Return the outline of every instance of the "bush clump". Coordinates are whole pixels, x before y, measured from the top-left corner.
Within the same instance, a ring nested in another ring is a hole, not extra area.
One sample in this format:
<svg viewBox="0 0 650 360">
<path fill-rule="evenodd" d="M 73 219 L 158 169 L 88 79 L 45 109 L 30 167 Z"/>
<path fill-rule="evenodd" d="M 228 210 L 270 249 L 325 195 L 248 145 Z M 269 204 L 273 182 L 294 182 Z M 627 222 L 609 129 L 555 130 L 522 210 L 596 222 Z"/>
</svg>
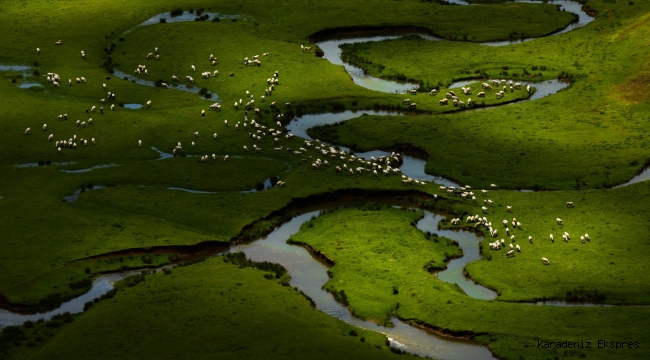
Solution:
<svg viewBox="0 0 650 360">
<path fill-rule="evenodd" d="M 247 268 L 245 267 L 255 268 L 275 274 L 275 277 L 278 279 L 282 278 L 286 273 L 286 269 L 282 266 L 278 264 L 267 262 L 255 262 L 251 260 L 246 258 L 245 254 L 241 252 L 235 253 L 229 253 L 224 256 L 224 262 L 231 262 L 231 263 L 239 266 L 239 268 Z"/>
</svg>

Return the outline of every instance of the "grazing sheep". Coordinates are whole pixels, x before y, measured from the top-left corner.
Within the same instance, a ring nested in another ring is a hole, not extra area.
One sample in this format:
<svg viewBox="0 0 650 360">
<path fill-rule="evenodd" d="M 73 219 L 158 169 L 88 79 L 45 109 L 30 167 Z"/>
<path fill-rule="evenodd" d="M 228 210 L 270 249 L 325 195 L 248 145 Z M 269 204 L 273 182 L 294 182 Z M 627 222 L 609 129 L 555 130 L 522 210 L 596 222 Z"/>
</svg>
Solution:
<svg viewBox="0 0 650 360">
<path fill-rule="evenodd" d="M 37 47 L 36 52 L 38 54 L 40 54 L 40 48 Z"/>
<path fill-rule="evenodd" d="M 506 255 L 507 257 L 514 256 L 514 250 L 509 250 L 511 251 L 508 251 Z"/>
<path fill-rule="evenodd" d="M 224 161 L 227 161 L 229 156 L 227 155 L 224 156 Z"/>
<path fill-rule="evenodd" d="M 214 133 L 213 136 L 213 137 L 216 141 L 217 137 L 217 133 Z"/>
<path fill-rule="evenodd" d="M 95 138 L 92 138 L 91 140 L 94 146 L 96 143 L 96 142 Z"/>
<path fill-rule="evenodd" d="M 506 206 L 506 208 L 508 212 L 512 212 L 512 206 Z"/>
<path fill-rule="evenodd" d="M 567 208 L 572 208 L 574 207 L 574 203 L 572 202 L 567 202 L 566 204 Z"/>
<path fill-rule="evenodd" d="M 140 140 L 138 140 L 138 147 L 141 147 L 142 143 L 142 141 Z"/>
<path fill-rule="evenodd" d="M 25 135 L 29 135 L 31 131 L 31 128 L 29 127 L 27 127 L 25 131 Z"/>
<path fill-rule="evenodd" d="M 556 218 L 557 223 L 558 225 L 562 225 L 563 221 L 562 219 L 558 218 Z"/>
<path fill-rule="evenodd" d="M 554 242 L 554 238 L 553 234 L 549 234 L 551 235 L 549 236 L 551 241 Z"/>
<path fill-rule="evenodd" d="M 151 107 L 151 102 L 152 104 L 151 100 L 148 100 L 146 104 L 148 107 Z"/>
<path fill-rule="evenodd" d="M 544 257 L 542 259 L 543 264 L 546 265 L 550 265 L 550 263 L 548 259 Z"/>
</svg>

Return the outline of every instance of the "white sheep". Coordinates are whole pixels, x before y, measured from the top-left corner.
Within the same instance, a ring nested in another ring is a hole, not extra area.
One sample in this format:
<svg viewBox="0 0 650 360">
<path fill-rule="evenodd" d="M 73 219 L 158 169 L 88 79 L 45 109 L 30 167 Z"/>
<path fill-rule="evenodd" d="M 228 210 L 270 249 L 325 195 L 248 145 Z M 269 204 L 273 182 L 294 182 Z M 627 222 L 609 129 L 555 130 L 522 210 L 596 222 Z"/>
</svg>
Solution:
<svg viewBox="0 0 650 360">
<path fill-rule="evenodd" d="M 550 263 L 548 259 L 544 257 L 542 259 L 543 264 L 548 265 L 550 265 Z"/>
<path fill-rule="evenodd" d="M 138 140 L 138 146 L 141 147 L 142 145 L 142 140 Z"/>
</svg>

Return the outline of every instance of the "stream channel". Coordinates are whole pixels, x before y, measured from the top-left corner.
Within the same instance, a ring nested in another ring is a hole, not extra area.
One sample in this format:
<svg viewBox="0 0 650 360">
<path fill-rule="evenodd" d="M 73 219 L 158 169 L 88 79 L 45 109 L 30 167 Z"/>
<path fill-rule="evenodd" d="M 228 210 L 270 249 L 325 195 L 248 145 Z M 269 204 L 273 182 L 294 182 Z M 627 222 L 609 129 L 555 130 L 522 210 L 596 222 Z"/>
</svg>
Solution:
<svg viewBox="0 0 650 360">
<path fill-rule="evenodd" d="M 298 215 L 276 228 L 268 235 L 253 241 L 233 246 L 227 251 L 234 252 L 244 252 L 252 261 L 267 261 L 280 264 L 286 268 L 292 279 L 291 284 L 313 299 L 318 309 L 352 325 L 386 334 L 392 346 L 414 354 L 442 359 L 494 359 L 490 351 L 485 347 L 468 340 L 441 336 L 411 326 L 396 318 L 392 318 L 393 328 L 380 326 L 354 317 L 347 308 L 337 302 L 331 294 L 323 290 L 323 286 L 329 279 L 327 272 L 329 267 L 303 247 L 286 243 L 287 239 L 298 231 L 303 223 L 318 215 L 319 209 Z M 449 261 L 447 269 L 435 274 L 440 280 L 458 285 L 468 296 L 478 299 L 491 300 L 496 298 L 497 294 L 465 277 L 462 271 L 468 262 L 481 259 L 478 243 L 483 239 L 479 234 L 472 231 L 438 230 L 438 221 L 451 216 L 440 213 L 425 211 L 425 216 L 417 223 L 417 227 L 424 232 L 429 231 L 456 241 L 463 250 L 463 256 Z M 325 56 L 332 64 L 344 66 L 356 84 L 374 90 L 391 93 L 402 93 L 414 88 L 415 84 L 380 79 L 365 75 L 362 70 L 342 61 L 339 45 L 345 43 L 373 41 L 392 39 L 407 35 L 406 33 L 397 35 L 384 35 L 362 36 L 324 40 L 316 42 L 325 52 Z M 90 291 L 63 304 L 59 308 L 45 313 L 33 314 L 20 314 L 0 309 L 0 326 L 20 325 L 29 320 L 48 319 L 57 314 L 82 312 L 85 303 L 111 290 L 114 282 L 139 272 L 129 271 L 101 276 L 94 281 Z M 346 111 L 340 113 L 307 115 L 293 121 L 287 126 L 294 134 L 309 139 L 306 131 L 309 127 L 348 120 L 357 116 L 356 112 Z M 405 155 L 401 171 L 414 179 L 432 181 L 449 186 L 460 186 L 450 180 L 423 173 L 426 160 Z M 585 25 L 594 19 L 582 11 L 580 4 L 570 1 L 555 1 L 562 9 L 578 14 L 579 21 L 552 35 L 564 33 Z M 529 83 L 538 90 L 529 100 L 533 100 L 555 93 L 569 85 L 554 80 L 538 83 Z M 129 75 L 116 71 L 115 76 L 128 78 L 144 85 L 152 86 L 153 82 L 133 78 Z M 389 153 L 376 150 L 356 155 L 364 157 L 389 155 Z M 595 304 L 572 304 L 559 301 L 535 304 L 565 306 L 581 305 L 590 306 Z M 644 180 L 648 177 L 647 170 L 624 185 Z M 513 41 L 483 43 L 490 46 L 510 45 Z M 417 34 L 428 40 L 435 41 L 441 40 L 426 34 Z M 388 115 L 386 111 L 368 112 L 375 115 Z M 451 87 L 463 86 L 469 82 L 456 82 Z M 180 90 L 199 91 L 179 85 Z M 140 25 L 147 25 L 160 20 L 153 19 Z M 450 2 L 467 5 L 464 1 L 457 0 Z M 193 21 L 188 18 L 178 21 Z M 634 180 L 643 175 L 643 180 Z M 219 99 L 214 93 L 213 100 Z"/>
<path fill-rule="evenodd" d="M 266 261 L 280 264 L 286 268 L 291 278 L 291 285 L 302 291 L 316 303 L 316 308 L 354 326 L 379 332 L 386 335 L 393 346 L 414 354 L 448 360 L 465 359 L 494 359 L 490 351 L 485 347 L 468 340 L 442 336 L 409 325 L 396 318 L 392 318 L 393 327 L 384 327 L 355 317 L 327 291 L 323 290 L 323 286 L 329 279 L 327 271 L 329 267 L 321 260 L 313 255 L 303 246 L 287 244 L 288 239 L 299 230 L 301 225 L 319 214 L 320 210 L 312 210 L 296 216 L 287 222 L 277 227 L 268 235 L 249 242 L 232 246 L 227 252 L 244 252 L 249 259 L 259 262 Z M 424 232 L 430 231 L 458 242 L 463 251 L 463 257 L 451 260 L 447 269 L 436 274 L 443 281 L 456 283 L 470 296 L 481 299 L 495 299 L 496 293 L 465 278 L 462 271 L 467 262 L 482 258 L 477 248 L 481 237 L 477 233 L 466 231 L 438 230 L 437 225 L 440 220 L 452 216 L 444 214 L 425 211 L 425 216 L 417 223 L 417 227 Z M 82 312 L 85 303 L 111 290 L 114 282 L 139 272 L 135 270 L 101 276 L 95 280 L 90 291 L 63 304 L 57 309 L 45 313 L 33 314 L 20 314 L 1 309 L 0 314 L 0 326 L 21 325 L 26 321 L 47 320 L 53 316 L 67 311 L 71 313 Z"/>
</svg>

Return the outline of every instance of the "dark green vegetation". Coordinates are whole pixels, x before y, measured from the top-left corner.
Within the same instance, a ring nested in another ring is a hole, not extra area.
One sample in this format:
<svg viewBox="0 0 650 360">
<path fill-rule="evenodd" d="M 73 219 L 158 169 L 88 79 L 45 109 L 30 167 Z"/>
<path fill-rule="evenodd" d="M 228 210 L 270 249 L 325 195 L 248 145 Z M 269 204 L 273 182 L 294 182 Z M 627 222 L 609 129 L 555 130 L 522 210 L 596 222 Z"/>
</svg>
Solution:
<svg viewBox="0 0 650 360">
<path fill-rule="evenodd" d="M 590 26 L 566 34 L 501 48 L 486 47 L 472 42 L 545 35 L 564 27 L 573 19 L 550 4 L 506 4 L 463 7 L 416 1 L 292 1 L 274 4 L 253 0 L 238 2 L 185 1 L 181 8 L 242 15 L 236 22 L 229 19 L 133 27 L 152 16 L 179 7 L 176 1 L 81 1 L 54 5 L 43 0 L 0 4 L 1 64 L 34 65 L 27 78 L 16 72 L 2 72 L 0 79 L 0 131 L 2 180 L 0 190 L 0 292 L 2 299 L 25 309 L 47 308 L 86 290 L 92 278 L 103 272 L 179 262 L 177 254 L 148 254 L 149 247 L 193 245 L 209 240 L 226 245 L 233 239 L 250 239 L 269 230 L 292 213 L 268 217 L 292 201 L 348 188 L 378 192 L 406 190 L 397 177 L 350 176 L 332 170 L 343 162 L 332 158 L 332 167 L 316 171 L 285 149 L 305 146 L 302 139 L 259 139 L 260 152 L 242 150 L 253 145 L 248 128 L 233 128 L 245 115 L 242 107 L 235 111 L 233 103 L 251 90 L 262 113 L 248 115 L 264 126 L 277 128 L 275 116 L 284 112 L 284 124 L 294 115 L 345 109 L 400 108 L 403 96 L 372 92 L 352 83 L 342 69 L 298 48 L 315 32 L 336 28 L 415 25 L 455 42 L 425 42 L 415 38 L 347 48 L 347 55 L 374 75 L 419 80 L 425 88 L 461 78 L 488 76 L 534 80 L 568 77 L 574 81 L 569 89 L 546 99 L 470 113 L 438 105 L 439 96 L 417 95 L 418 116 L 364 117 L 341 126 L 314 130 L 317 137 L 362 149 L 419 147 L 431 156 L 426 169 L 480 187 L 495 182 L 506 188 L 575 189 L 604 187 L 630 179 L 647 159 L 647 78 L 648 4 L 640 3 L 587 1 L 600 15 Z M 38 324 L 4 334 L 10 357 L 205 357 L 224 352 L 233 357 L 388 357 L 382 336 L 359 330 L 360 337 L 348 336 L 352 328 L 310 308 L 307 300 L 278 284 L 277 275 L 211 261 L 172 270 L 171 276 L 155 275 L 94 306 L 88 313 L 55 319 L 56 325 Z M 396 210 L 366 211 L 373 223 L 348 210 L 314 221 L 314 230 L 347 213 L 326 232 L 314 245 L 337 260 L 332 274 L 345 282 L 327 284 L 360 315 L 384 323 L 399 301 L 398 315 L 440 328 L 473 332 L 501 357 L 511 359 L 562 356 L 558 353 L 533 351 L 536 339 L 641 339 L 646 308 L 545 308 L 511 303 L 474 301 L 425 271 L 442 267 L 446 257 L 458 255 L 457 247 L 440 238 L 438 243 L 408 225 L 420 215 Z M 516 216 L 536 242 L 511 260 L 500 254 L 467 266 L 472 278 L 499 291 L 502 300 L 521 301 L 542 298 L 603 300 L 609 303 L 648 304 L 648 278 L 642 260 L 648 255 L 644 202 L 649 186 L 641 184 L 620 190 L 565 191 L 533 194 L 490 192 L 496 205 L 485 214 L 495 223 L 506 217 L 505 204 L 514 206 Z M 119 78 L 109 71 L 120 70 L 131 75 L 138 64 L 146 64 L 151 76 L 138 76 L 153 82 L 192 75 L 196 86 L 221 96 L 224 111 L 199 115 L 211 103 L 193 93 L 143 86 Z M 73 137 L 98 140 L 96 145 L 58 152 L 46 138 L 51 132 L 57 141 Z M 459 214 L 481 213 L 478 206 L 451 198 L 435 204 Z M 636 352 L 584 352 L 589 358 L 646 357 L 644 348 Z M 288 185 L 256 193 L 241 193 L 276 175 Z M 179 140 L 187 157 L 160 160 L 152 146 L 169 153 Z M 273 95 L 261 100 L 266 81 L 277 69 L 280 82 Z M 117 100 L 104 103 L 104 114 L 84 112 L 106 97 L 106 91 L 116 92 Z M 564 244 L 554 217 L 561 217 L 574 240 Z M 62 75 L 61 87 L 55 88 L 40 76 L 51 71 Z M 260 67 L 242 65 L 243 58 L 266 52 Z M 118 103 L 142 103 L 152 100 L 151 108 L 127 110 Z M 79 173 L 61 172 L 108 164 L 120 165 Z M 16 86 L 28 81 L 42 82 L 43 88 L 21 89 Z M 583 246 L 575 236 L 588 231 L 593 241 Z M 39 162 L 53 165 L 19 169 L 12 165 Z M 219 78 L 203 80 L 200 72 L 219 70 Z M 90 186 L 75 203 L 63 198 Z M 92 117 L 93 125 L 81 129 L 74 122 Z M 218 192 L 214 194 L 194 194 L 165 188 Z M 294 240 L 314 241 L 307 229 Z M 144 58 L 158 46 L 161 60 Z M 429 184 L 421 191 L 448 196 Z M 500 102 L 526 98 L 519 91 Z M 540 256 L 551 258 L 552 266 L 541 267 Z M 544 243 L 551 231 L 556 234 L 556 244 Z M 212 52 L 220 61 L 213 67 L 207 59 Z M 134 248 L 139 255 L 111 253 Z M 564 201 L 575 201 L 576 209 L 564 209 Z M 217 155 L 204 164 L 196 156 Z M 87 77 L 87 84 L 76 84 L 75 77 Z M 490 96 L 485 105 L 498 104 Z"/>
<path fill-rule="evenodd" d="M 65 319 L 44 323 L 38 323 L 32 328 L 5 331 L 0 337 L 2 345 L 11 333 L 12 341 L 7 346 L 15 352 L 15 358 L 51 359 L 156 358 L 176 358 L 180 357 L 203 358 L 293 358 L 300 357 L 325 359 L 337 356 L 383 359 L 395 356 L 385 347 L 383 335 L 355 328 L 310 307 L 309 302 L 291 287 L 283 287 L 275 280 L 266 280 L 264 271 L 235 266 L 219 257 L 190 266 L 174 269 L 170 275 L 159 274 L 146 276 L 145 282 L 118 291 L 114 298 L 103 300 L 62 327 Z M 349 336 L 354 329 L 359 336 Z M 20 331 L 24 332 L 23 336 L 12 334 Z M 192 341 L 191 349 L 186 343 Z"/>
<path fill-rule="evenodd" d="M 519 357 L 539 359 L 556 356 L 574 356 L 591 358 L 630 357 L 648 357 L 648 350 L 641 346 L 637 349 L 630 349 L 623 355 L 616 351 L 595 348 L 558 351 L 545 350 L 537 348 L 537 340 L 560 341 L 594 341 L 606 338 L 628 339 L 643 344 L 650 340 L 647 334 L 633 330 L 644 326 L 649 308 L 620 307 L 612 308 L 535 306 L 501 302 L 493 302 L 471 299 L 451 285 L 443 282 L 427 272 L 426 267 L 430 261 L 438 262 L 457 253 L 445 238 L 426 239 L 424 234 L 409 224 L 419 217 L 418 213 L 390 208 L 372 211 L 347 208 L 330 213 L 304 225 L 292 240 L 309 245 L 334 261 L 336 265 L 330 270 L 331 278 L 325 287 L 333 293 L 345 293 L 349 306 L 358 316 L 385 323 L 393 313 L 403 319 L 413 320 L 438 329 L 448 329 L 461 334 L 468 332 L 473 335 L 480 335 L 475 339 L 489 344 L 490 348 L 497 357 L 515 359 Z M 489 279 L 505 279 L 529 277 L 531 281 L 542 279 L 558 267 L 567 266 L 553 260 L 566 254 L 556 250 L 546 250 L 554 265 L 544 268 L 537 253 L 529 256 L 525 253 L 535 251 L 525 241 L 522 253 L 511 259 L 505 259 L 504 250 L 495 254 L 491 263 L 485 260 L 478 262 L 494 269 L 498 266 L 498 273 L 490 273 Z M 495 263 L 497 257 L 518 265 Z M 572 261 L 580 261 L 579 255 L 570 254 Z M 569 277 L 576 278 L 584 275 L 574 272 Z M 596 265 L 590 272 L 596 271 L 601 265 Z M 609 286 L 618 279 L 609 279 Z M 536 284 L 545 289 L 547 284 Z M 348 226 L 337 226 L 343 222 Z"/>
</svg>

